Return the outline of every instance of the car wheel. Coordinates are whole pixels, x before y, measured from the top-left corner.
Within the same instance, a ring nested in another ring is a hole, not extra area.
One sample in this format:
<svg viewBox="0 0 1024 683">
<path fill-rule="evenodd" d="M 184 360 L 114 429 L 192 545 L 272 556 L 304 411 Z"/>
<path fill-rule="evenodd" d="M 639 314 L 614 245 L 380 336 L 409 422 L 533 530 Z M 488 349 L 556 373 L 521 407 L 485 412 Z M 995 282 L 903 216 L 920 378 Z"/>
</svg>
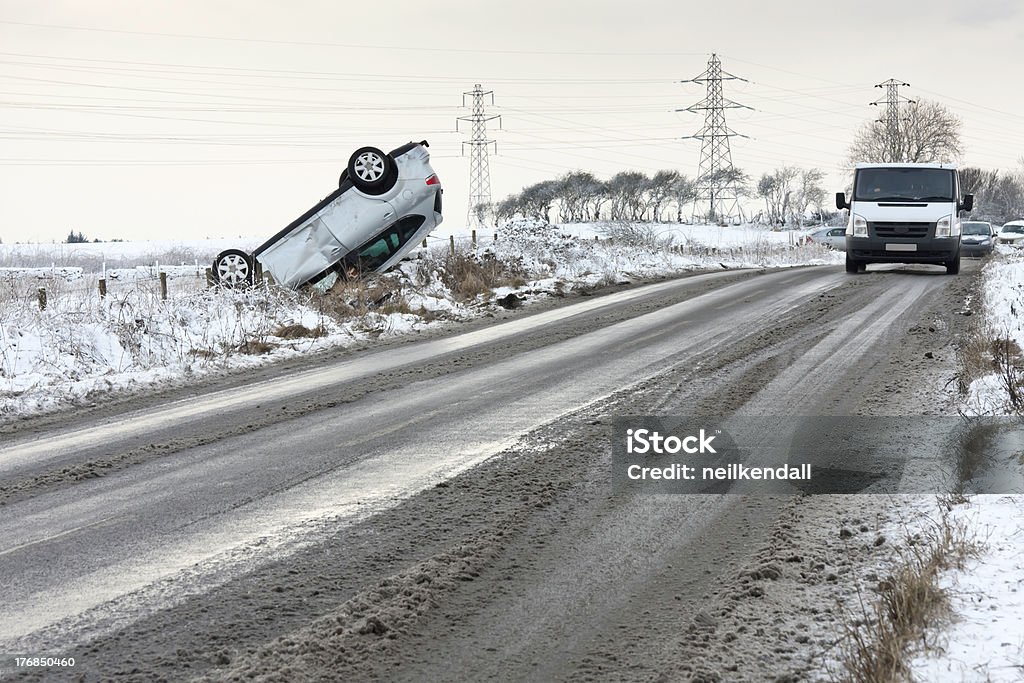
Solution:
<svg viewBox="0 0 1024 683">
<path fill-rule="evenodd" d="M 375 147 L 364 147 L 357 150 L 351 155 L 346 170 L 349 178 L 357 189 L 367 194 L 382 194 L 392 187 L 396 179 L 396 170 L 394 161 L 391 157 Z"/>
<path fill-rule="evenodd" d="M 228 249 L 218 254 L 214 261 L 212 270 L 214 281 L 222 286 L 231 287 L 247 286 L 253 284 L 253 260 L 246 252 L 236 249 Z"/>
<path fill-rule="evenodd" d="M 945 265 L 947 274 L 951 275 L 955 275 L 959 273 L 960 269 L 960 260 L 959 255 L 955 259 L 946 262 Z"/>
<path fill-rule="evenodd" d="M 854 274 L 862 272 L 866 264 L 862 264 L 851 258 L 848 252 L 845 261 L 845 269 L 847 273 Z"/>
</svg>

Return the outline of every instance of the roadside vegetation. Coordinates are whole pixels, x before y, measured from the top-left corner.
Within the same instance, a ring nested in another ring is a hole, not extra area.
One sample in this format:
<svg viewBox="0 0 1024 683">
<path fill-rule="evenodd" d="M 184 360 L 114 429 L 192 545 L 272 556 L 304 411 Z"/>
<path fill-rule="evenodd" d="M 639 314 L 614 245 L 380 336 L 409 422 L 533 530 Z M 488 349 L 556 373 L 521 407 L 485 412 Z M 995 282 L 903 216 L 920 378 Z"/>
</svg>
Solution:
<svg viewBox="0 0 1024 683">
<path fill-rule="evenodd" d="M 839 664 L 833 674 L 835 680 L 852 683 L 891 683 L 914 680 L 910 663 L 920 650 L 929 648 L 928 633 L 950 617 L 950 591 L 941 584 L 944 573 L 954 569 L 963 569 L 967 560 L 978 555 L 981 548 L 972 530 L 966 523 L 951 516 L 952 507 L 966 503 L 966 499 L 958 496 L 947 496 L 938 498 L 937 515 L 920 518 L 904 524 L 902 541 L 895 543 L 893 563 L 887 575 L 870 588 L 871 596 L 861 595 L 859 610 L 847 614 L 839 647 Z"/>
<path fill-rule="evenodd" d="M 989 415 L 1024 415 L 1024 326 L 1020 320 L 1024 310 L 1024 255 L 1009 252 L 998 254 L 987 262 L 982 271 L 982 300 L 964 302 L 964 311 L 972 314 L 972 333 L 958 344 L 959 367 L 957 377 L 957 388 L 962 411 L 966 416 Z"/>
</svg>

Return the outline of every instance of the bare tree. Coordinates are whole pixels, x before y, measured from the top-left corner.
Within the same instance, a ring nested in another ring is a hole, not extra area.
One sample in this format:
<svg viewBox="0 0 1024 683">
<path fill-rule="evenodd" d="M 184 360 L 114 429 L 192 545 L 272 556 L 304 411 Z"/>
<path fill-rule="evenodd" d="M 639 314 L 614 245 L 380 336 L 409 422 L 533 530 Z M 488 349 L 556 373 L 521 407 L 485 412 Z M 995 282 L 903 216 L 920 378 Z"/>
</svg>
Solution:
<svg viewBox="0 0 1024 683">
<path fill-rule="evenodd" d="M 800 174 L 800 169 L 793 167 L 786 166 L 774 170 L 772 173 L 763 173 L 756 187 L 756 194 L 765 200 L 765 214 L 770 225 L 781 225 L 786 222 L 789 214 L 790 199 L 795 190 L 794 184 Z"/>
<path fill-rule="evenodd" d="M 693 180 L 680 173 L 673 184 L 671 189 L 673 202 L 676 204 L 677 214 L 677 222 L 682 224 L 683 218 L 684 207 L 694 201 L 697 195 L 696 185 Z"/>
<path fill-rule="evenodd" d="M 645 210 L 649 219 L 653 221 L 659 221 L 664 207 L 671 201 L 673 194 L 673 187 L 680 177 L 680 172 L 673 170 L 658 171 L 648 182 L 645 194 Z"/>
<path fill-rule="evenodd" d="M 963 193 L 969 193 L 975 195 L 974 208 L 971 217 L 977 220 L 986 220 L 998 224 L 1024 217 L 1024 163 L 1021 169 L 1014 171 L 1002 171 L 965 167 L 960 169 L 961 188 Z"/>
<path fill-rule="evenodd" d="M 822 184 L 824 177 L 824 172 L 819 168 L 801 169 L 796 191 L 792 199 L 791 207 L 792 215 L 795 219 L 798 226 L 802 226 L 809 209 L 813 207 L 819 216 L 826 197 L 826 192 Z"/>
<path fill-rule="evenodd" d="M 522 206 L 522 198 L 518 195 L 510 195 L 495 206 L 495 216 L 500 220 L 510 220 L 518 216 L 526 216 Z"/>
<path fill-rule="evenodd" d="M 578 222 L 594 220 L 592 213 L 592 202 L 594 197 L 604 192 L 604 185 L 589 172 L 581 171 L 574 171 L 564 175 L 557 180 L 556 192 L 559 203 L 559 217 L 562 222 Z"/>
<path fill-rule="evenodd" d="M 616 174 L 607 183 L 608 190 L 611 201 L 611 212 L 610 219 L 615 220 L 641 220 L 645 207 L 644 193 L 649 181 L 646 175 L 640 172 L 632 171 L 624 171 Z"/>
<path fill-rule="evenodd" d="M 961 120 L 942 104 L 928 100 L 921 100 L 916 103 L 909 105 L 897 131 L 897 138 L 891 141 L 889 129 L 883 123 L 872 121 L 864 123 L 856 133 L 848 151 L 847 162 L 851 168 L 858 163 L 906 162 L 917 163 L 938 163 L 954 161 L 962 155 L 962 145 L 960 136 Z M 897 158 L 891 158 L 891 150 L 895 150 Z"/>
<path fill-rule="evenodd" d="M 520 194 L 521 212 L 526 216 L 547 222 L 550 221 L 550 210 L 556 198 L 558 183 L 552 180 L 547 180 L 525 187 Z"/>
</svg>

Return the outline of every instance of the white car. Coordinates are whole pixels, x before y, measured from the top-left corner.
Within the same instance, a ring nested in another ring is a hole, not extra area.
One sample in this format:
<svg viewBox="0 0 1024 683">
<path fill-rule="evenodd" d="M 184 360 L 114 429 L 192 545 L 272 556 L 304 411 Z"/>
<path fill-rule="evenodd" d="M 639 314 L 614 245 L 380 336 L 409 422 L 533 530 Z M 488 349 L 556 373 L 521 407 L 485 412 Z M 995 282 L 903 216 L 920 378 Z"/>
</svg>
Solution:
<svg viewBox="0 0 1024 683">
<path fill-rule="evenodd" d="M 362 273 L 383 272 L 399 262 L 441 222 L 442 187 L 429 162 L 428 142 L 411 142 L 386 154 L 375 147 L 363 147 L 352 154 L 336 190 L 249 254 L 236 248 L 223 251 L 213 261 L 213 279 L 224 286 L 252 285 L 257 267 L 272 275 L 275 282 L 293 289 L 317 283 L 334 273 L 343 278 L 357 277 Z"/>
<path fill-rule="evenodd" d="M 1005 223 L 997 234 L 997 240 L 999 244 L 1005 244 L 1017 247 L 1024 246 L 1024 221 L 1020 220 L 1016 220 Z"/>
<path fill-rule="evenodd" d="M 832 228 L 824 228 L 816 231 L 809 234 L 806 239 L 808 243 L 822 244 L 833 249 L 841 251 L 845 251 L 846 247 L 845 233 L 846 227 L 834 227 Z"/>
</svg>

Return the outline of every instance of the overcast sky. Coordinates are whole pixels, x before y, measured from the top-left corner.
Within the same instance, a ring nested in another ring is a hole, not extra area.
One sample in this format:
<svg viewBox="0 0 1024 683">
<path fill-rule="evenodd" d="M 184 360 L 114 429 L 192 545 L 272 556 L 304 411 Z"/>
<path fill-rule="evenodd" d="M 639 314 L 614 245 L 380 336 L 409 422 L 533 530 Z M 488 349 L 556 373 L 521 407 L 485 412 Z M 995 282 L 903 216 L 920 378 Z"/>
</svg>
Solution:
<svg viewBox="0 0 1024 683">
<path fill-rule="evenodd" d="M 525 0 L 343 2 L 311 0 L 58 1 L 0 2 L 0 241 L 62 241 L 71 229 L 102 240 L 270 236 L 332 190 L 350 152 L 364 144 L 390 149 L 410 140 L 427 139 L 446 192 L 445 233 L 464 229 L 468 196 L 468 159 L 459 155 L 469 127 L 454 131 L 464 92 L 479 83 L 493 92 L 503 130 L 493 130 L 498 152 L 490 160 L 493 199 L 498 200 L 531 183 L 583 168 L 604 179 L 621 170 L 698 172 L 699 141 L 682 139 L 699 131 L 703 117 L 680 111 L 704 98 L 702 86 L 678 82 L 702 74 L 712 51 L 720 55 L 724 70 L 749 80 L 725 83 L 726 97 L 753 108 L 727 112 L 729 126 L 751 139 L 732 139 L 733 162 L 754 177 L 784 164 L 828 171 L 830 191 L 842 189 L 844 152 L 856 127 L 879 114 L 869 103 L 885 94 L 872 86 L 892 77 L 911 84 L 901 94 L 941 101 L 963 120 L 964 164 L 1014 170 L 1024 152 L 1024 12 L 1015 0 L 865 0 L 828 9 L 826 3 L 647 0 L 577 3 Z"/>
</svg>

